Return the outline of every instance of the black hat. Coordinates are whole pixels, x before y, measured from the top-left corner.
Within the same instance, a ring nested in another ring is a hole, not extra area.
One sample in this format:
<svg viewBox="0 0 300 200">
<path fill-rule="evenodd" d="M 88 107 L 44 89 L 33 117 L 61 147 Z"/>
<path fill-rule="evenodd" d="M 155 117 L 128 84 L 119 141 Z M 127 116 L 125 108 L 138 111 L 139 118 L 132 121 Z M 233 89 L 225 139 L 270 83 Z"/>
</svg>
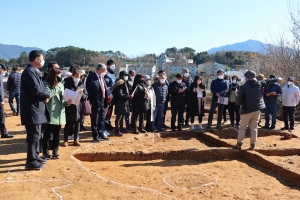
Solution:
<svg viewBox="0 0 300 200">
<path fill-rule="evenodd" d="M 124 76 L 129 76 L 127 72 L 125 71 L 121 71 L 120 70 L 119 75 L 120 78 Z"/>
<path fill-rule="evenodd" d="M 272 74 L 272 75 L 269 76 L 269 78 L 276 78 L 276 76 Z"/>
<path fill-rule="evenodd" d="M 256 77 L 256 73 L 254 71 L 250 70 L 249 70 L 244 74 L 245 78 L 247 78 L 251 80 L 255 78 Z"/>
<path fill-rule="evenodd" d="M 286 80 L 289 81 L 294 81 L 294 77 L 290 77 Z"/>
<path fill-rule="evenodd" d="M 183 78 L 181 74 L 178 73 L 176 76 L 176 78 Z"/>
</svg>

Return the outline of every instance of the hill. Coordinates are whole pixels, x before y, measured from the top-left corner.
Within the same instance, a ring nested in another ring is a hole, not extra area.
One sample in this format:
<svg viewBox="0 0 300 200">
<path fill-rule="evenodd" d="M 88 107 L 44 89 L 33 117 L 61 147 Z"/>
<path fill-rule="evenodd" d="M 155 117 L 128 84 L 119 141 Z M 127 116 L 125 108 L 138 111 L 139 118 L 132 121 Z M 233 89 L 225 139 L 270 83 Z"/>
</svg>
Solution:
<svg viewBox="0 0 300 200">
<path fill-rule="evenodd" d="M 255 40 L 246 40 L 248 41 L 233 44 L 229 44 L 224 46 L 219 47 L 215 47 L 207 51 L 210 54 L 212 54 L 216 52 L 223 51 L 242 51 L 255 52 L 264 53 L 265 51 L 262 45 L 267 45 Z"/>
<path fill-rule="evenodd" d="M 3 58 L 8 60 L 12 58 L 18 58 L 23 51 L 24 53 L 24 51 L 28 53 L 33 50 L 41 50 L 40 48 L 34 47 L 26 47 L 15 45 L 11 45 L 1 44 L 0 42 L 0 58 Z"/>
</svg>

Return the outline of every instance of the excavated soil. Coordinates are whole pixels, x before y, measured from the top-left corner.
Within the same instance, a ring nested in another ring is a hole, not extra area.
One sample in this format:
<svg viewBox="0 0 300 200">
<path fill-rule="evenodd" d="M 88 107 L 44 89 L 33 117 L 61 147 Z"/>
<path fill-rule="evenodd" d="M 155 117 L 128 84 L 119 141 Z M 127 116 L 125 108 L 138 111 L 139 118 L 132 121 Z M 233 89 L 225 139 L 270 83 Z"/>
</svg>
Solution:
<svg viewBox="0 0 300 200">
<path fill-rule="evenodd" d="M 111 136 L 109 142 L 102 142 L 98 144 L 93 144 L 90 129 L 90 118 L 86 118 L 85 124 L 90 130 L 80 134 L 81 147 L 72 146 L 71 140 L 68 147 L 60 147 L 59 153 L 62 159 L 56 160 L 49 160 L 41 171 L 24 171 L 26 156 L 26 135 L 25 128 L 20 125 L 20 118 L 12 116 L 8 104 L 5 104 L 5 111 L 7 115 L 6 124 L 8 131 L 16 137 L 9 139 L 0 138 L 0 199 L 113 199 L 300 199 L 300 187 L 299 157 L 293 155 L 299 155 L 299 127 L 297 123 L 291 140 L 280 140 L 282 132 L 274 132 L 260 131 L 258 139 L 258 149 L 254 151 L 247 151 L 249 138 L 246 139 L 242 152 L 231 148 L 236 142 L 237 132 L 229 129 L 218 131 L 213 129 L 205 132 L 190 132 L 186 127 L 182 133 L 173 133 L 169 132 L 153 134 L 152 133 L 136 135 L 126 134 L 121 138 Z M 170 114 L 168 110 L 167 124 L 170 125 Z M 278 129 L 283 125 L 279 120 L 277 124 Z M 204 118 L 205 123 L 208 118 Z"/>
</svg>

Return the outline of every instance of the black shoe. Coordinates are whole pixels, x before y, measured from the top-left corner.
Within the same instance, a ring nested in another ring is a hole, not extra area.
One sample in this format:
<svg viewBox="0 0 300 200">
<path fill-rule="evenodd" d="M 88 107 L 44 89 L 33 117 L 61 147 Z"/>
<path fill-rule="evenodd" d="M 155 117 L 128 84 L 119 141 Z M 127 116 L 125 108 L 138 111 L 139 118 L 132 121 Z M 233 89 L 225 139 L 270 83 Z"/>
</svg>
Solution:
<svg viewBox="0 0 300 200">
<path fill-rule="evenodd" d="M 172 132 L 176 132 L 176 129 L 172 129 Z"/>
<path fill-rule="evenodd" d="M 51 155 L 47 154 L 43 154 L 43 158 L 47 160 L 51 159 Z"/>
<path fill-rule="evenodd" d="M 26 163 L 25 168 L 25 170 L 41 170 L 39 169 L 43 168 L 44 165 L 36 161 L 35 161 L 31 163 Z"/>
<path fill-rule="evenodd" d="M 235 127 L 235 125 L 233 124 L 231 124 L 230 127 Z"/>
<path fill-rule="evenodd" d="M 22 114 L 18 113 L 15 115 L 18 116 Z"/>
<path fill-rule="evenodd" d="M 223 125 L 225 125 L 227 122 L 227 120 L 224 120 L 222 124 Z"/>
<path fill-rule="evenodd" d="M 289 127 L 284 127 L 282 128 L 280 129 L 282 130 L 289 130 Z"/>
<path fill-rule="evenodd" d="M 93 139 L 93 143 L 100 143 L 100 141 L 97 137 L 97 139 Z"/>
<path fill-rule="evenodd" d="M 182 127 L 180 125 L 178 128 L 178 131 L 182 131 Z"/>
<path fill-rule="evenodd" d="M 37 162 L 44 164 L 47 162 L 47 159 L 43 157 L 38 157 Z"/>
<path fill-rule="evenodd" d="M 163 128 L 168 128 L 166 129 L 171 128 L 165 124 L 163 124 Z"/>
<path fill-rule="evenodd" d="M 185 122 L 185 126 L 188 127 L 190 126 L 189 122 Z"/>
<path fill-rule="evenodd" d="M 8 133 L 4 134 L 1 134 L 1 138 L 13 138 L 15 136 L 13 136 Z"/>
<path fill-rule="evenodd" d="M 60 159 L 60 157 L 57 153 L 52 155 L 52 159 Z"/>
<path fill-rule="evenodd" d="M 210 129 L 212 124 L 210 123 L 208 123 L 206 129 Z"/>
<path fill-rule="evenodd" d="M 273 126 L 272 126 L 268 129 L 273 130 L 277 127 Z"/>
<path fill-rule="evenodd" d="M 269 129 L 271 127 L 268 126 L 264 126 L 261 128 L 265 129 Z"/>
<path fill-rule="evenodd" d="M 157 131 L 165 131 L 162 127 L 161 129 L 157 129 Z"/>
<path fill-rule="evenodd" d="M 217 124 L 216 128 L 219 130 L 222 130 L 222 128 L 220 124 Z"/>
</svg>

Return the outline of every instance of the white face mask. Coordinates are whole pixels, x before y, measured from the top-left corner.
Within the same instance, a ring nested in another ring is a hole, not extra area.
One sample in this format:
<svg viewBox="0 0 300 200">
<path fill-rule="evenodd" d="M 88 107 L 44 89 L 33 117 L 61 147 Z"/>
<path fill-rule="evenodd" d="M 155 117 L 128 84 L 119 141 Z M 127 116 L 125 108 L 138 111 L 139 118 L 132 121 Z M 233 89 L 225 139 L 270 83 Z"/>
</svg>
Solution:
<svg viewBox="0 0 300 200">
<path fill-rule="evenodd" d="M 290 81 L 287 82 L 288 85 L 292 85 L 294 83 Z"/>
<path fill-rule="evenodd" d="M 183 75 L 186 77 L 190 76 L 189 75 L 189 73 L 184 73 Z"/>
<path fill-rule="evenodd" d="M 232 83 L 236 84 L 237 82 L 237 80 L 233 80 Z"/>
<path fill-rule="evenodd" d="M 165 83 L 166 79 L 160 79 L 160 83 L 163 83 L 161 84 Z"/>
<path fill-rule="evenodd" d="M 115 65 L 111 65 L 110 68 L 111 70 L 115 70 Z"/>
<path fill-rule="evenodd" d="M 229 83 L 229 80 L 224 80 L 224 82 Z"/>
<path fill-rule="evenodd" d="M 147 83 L 146 84 L 149 86 L 151 85 L 151 81 L 149 80 L 145 82 Z"/>
<path fill-rule="evenodd" d="M 183 80 L 176 80 L 179 85 L 182 81 Z"/>
<path fill-rule="evenodd" d="M 42 68 L 44 66 L 45 62 L 43 59 L 40 64 L 41 64 Z"/>
<path fill-rule="evenodd" d="M 106 74 L 105 72 L 103 73 L 101 73 L 101 74 L 102 79 Z"/>
<path fill-rule="evenodd" d="M 127 81 L 128 80 L 128 76 L 124 76 L 124 80 Z"/>
<path fill-rule="evenodd" d="M 77 84 L 78 84 L 80 79 L 78 78 L 73 78 L 74 83 Z"/>
<path fill-rule="evenodd" d="M 222 75 L 218 75 L 218 79 L 223 79 L 225 77 Z"/>
</svg>

